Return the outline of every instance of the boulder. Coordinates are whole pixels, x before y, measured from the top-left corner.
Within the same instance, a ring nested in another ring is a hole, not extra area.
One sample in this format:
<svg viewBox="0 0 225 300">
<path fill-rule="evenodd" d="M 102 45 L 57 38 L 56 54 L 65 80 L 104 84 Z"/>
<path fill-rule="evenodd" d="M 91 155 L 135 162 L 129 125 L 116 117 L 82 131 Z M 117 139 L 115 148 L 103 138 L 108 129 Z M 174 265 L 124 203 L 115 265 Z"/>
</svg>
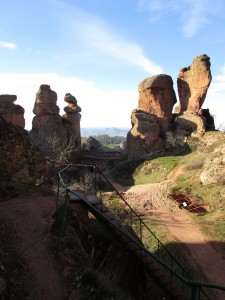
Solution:
<svg viewBox="0 0 225 300">
<path fill-rule="evenodd" d="M 200 180 L 203 185 L 215 184 L 219 184 L 224 185 L 225 181 L 225 146 L 223 145 L 214 150 L 209 156 L 206 160 L 204 164 L 204 169 L 202 173 L 200 175 Z"/>
<path fill-rule="evenodd" d="M 209 109 L 202 109 L 202 115 L 205 119 L 206 124 L 205 127 L 206 131 L 214 131 L 215 129 L 215 124 L 213 116 L 211 115 Z"/>
<path fill-rule="evenodd" d="M 179 99 L 180 103 L 175 107 L 174 112 L 178 115 L 175 120 L 174 125 L 175 131 L 179 134 L 190 135 L 198 137 L 204 134 L 206 130 L 211 130 L 215 129 L 214 121 L 208 110 L 203 110 L 202 106 L 206 97 L 207 91 L 210 85 L 212 78 L 210 68 L 211 65 L 210 58 L 205 54 L 195 57 L 191 65 L 187 67 L 181 69 L 177 80 Z"/>
<path fill-rule="evenodd" d="M 176 97 L 171 76 L 163 74 L 145 78 L 138 86 L 139 96 L 138 105 L 137 110 L 142 111 L 149 114 L 155 115 L 157 119 L 162 132 L 164 133 L 170 129 L 171 125 L 172 117 L 172 113 L 173 107 L 176 102 Z"/>
<path fill-rule="evenodd" d="M 186 136 L 192 136 L 199 137 L 203 135 L 205 133 L 206 121 L 204 117 L 193 112 L 193 111 L 188 110 L 178 115 L 176 118 L 174 127 L 176 134 Z"/>
<path fill-rule="evenodd" d="M 163 146 L 162 138 L 160 136 L 160 128 L 157 117 L 155 115 L 144 112 L 143 111 L 133 110 L 131 117 L 132 125 L 132 129 L 128 132 L 127 137 L 127 141 L 128 159 L 135 159 L 142 158 L 162 150 Z"/>
<path fill-rule="evenodd" d="M 134 159 L 141 158 L 162 150 L 163 146 L 162 136 L 172 127 L 173 115 L 172 113 L 173 107 L 176 102 L 176 96 L 173 87 L 173 83 L 172 79 L 169 75 L 161 74 L 144 79 L 138 86 L 139 96 L 137 109 L 133 110 L 131 116 L 132 129 L 129 132 L 127 136 L 127 151 L 129 159 Z"/>
<path fill-rule="evenodd" d="M 97 153 L 103 148 L 101 143 L 91 136 L 87 138 L 86 138 L 82 144 L 82 150 L 94 152 L 98 152 Z"/>
<path fill-rule="evenodd" d="M 212 78 L 210 68 L 211 65 L 210 58 L 205 54 L 198 56 L 194 58 L 191 65 L 187 67 L 182 68 L 179 73 L 177 81 L 178 91 L 180 103 L 180 114 L 187 110 L 190 110 L 196 113 L 198 113 L 202 106 L 206 97 L 207 91 L 210 85 Z"/>
<path fill-rule="evenodd" d="M 63 123 L 63 119 L 59 114 L 59 108 L 56 104 L 57 100 L 57 96 L 56 92 L 52 91 L 49 85 L 42 84 L 36 94 L 36 98 L 34 106 L 33 113 L 36 115 L 33 119 L 32 125 L 32 129 L 29 134 L 35 145 L 45 154 L 51 156 L 53 155 L 54 147 L 53 143 L 57 143 L 58 145 L 62 147 L 67 144 L 67 131 Z"/>
<path fill-rule="evenodd" d="M 57 93 L 52 90 L 51 89 L 49 85 L 43 84 L 42 84 L 36 94 L 36 98 L 34 106 L 33 112 L 36 116 L 49 115 L 55 115 L 59 114 L 59 107 L 56 105 L 57 101 Z"/>
<path fill-rule="evenodd" d="M 6 121 L 7 122 L 20 127 L 23 128 L 25 127 L 24 110 L 24 108 L 19 105 L 14 104 L 14 103 L 17 99 L 17 96 L 15 95 L 10 95 L 4 94 L 6 95 L 0 95 L 0 116 L 4 118 Z"/>
<path fill-rule="evenodd" d="M 19 127 L 6 122 L 3 118 L 0 117 L 0 157 L 2 158 L 0 161 L 0 171 L 1 177 L 8 178 L 11 180 L 16 180 L 22 183 L 35 183 L 37 178 L 47 169 L 46 163 L 41 153 L 34 145 L 29 137 L 27 131 Z"/>
<path fill-rule="evenodd" d="M 67 130 L 67 144 L 72 144 L 70 145 L 74 148 L 71 154 L 71 159 L 74 160 L 79 156 L 81 149 L 81 139 L 80 128 L 80 124 L 81 114 L 80 116 L 81 108 L 77 105 L 77 101 L 76 98 L 69 93 L 67 93 L 64 98 L 64 101 L 67 102 L 67 106 L 64 108 L 65 114 L 62 116 L 64 125 Z"/>
</svg>

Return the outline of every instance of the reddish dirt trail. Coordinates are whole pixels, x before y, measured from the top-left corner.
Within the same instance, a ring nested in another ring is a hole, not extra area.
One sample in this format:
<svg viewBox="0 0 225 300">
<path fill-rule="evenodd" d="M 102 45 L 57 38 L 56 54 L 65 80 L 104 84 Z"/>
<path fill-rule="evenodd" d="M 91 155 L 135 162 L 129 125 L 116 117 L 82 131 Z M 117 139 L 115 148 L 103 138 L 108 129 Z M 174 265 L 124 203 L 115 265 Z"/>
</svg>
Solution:
<svg viewBox="0 0 225 300">
<path fill-rule="evenodd" d="M 49 230 L 55 207 L 55 200 L 53 196 L 45 196 L 33 195 L 30 197 L 13 199 L 0 203 L 0 218 L 1 218 L 15 229 L 18 238 L 16 241 L 16 247 L 20 252 L 33 275 L 34 300 L 62 300 L 67 299 L 67 287 L 62 275 L 62 269 L 60 268 L 60 264 L 54 256 L 52 248 L 52 242 Z"/>
<path fill-rule="evenodd" d="M 55 207 L 55 201 L 54 196 L 42 196 L 37 194 L 30 197 L 23 197 L 9 200 L 4 202 L 0 202 L 0 215 L 1 221 L 5 220 L 15 228 L 18 238 L 16 242 L 16 246 L 22 254 L 34 277 L 35 300 L 53 300 L 80 299 L 79 293 L 72 297 L 72 295 L 68 296 L 67 286 L 63 276 L 63 268 L 57 259 L 53 254 L 51 236 L 49 231 Z M 192 219 L 189 213 L 183 210 L 171 208 L 162 204 L 166 201 L 159 205 L 154 207 L 155 202 L 148 211 L 149 218 L 155 223 L 166 228 L 173 237 L 176 242 L 182 244 L 185 252 L 203 274 L 203 280 L 217 284 L 225 285 L 225 258 L 213 247 L 212 243 L 200 230 L 198 226 Z M 130 199 L 130 204 L 135 201 L 146 210 L 144 204 L 155 198 L 160 200 L 160 184 L 152 184 L 136 186 L 132 188 L 125 188 L 117 184 L 113 183 L 118 191 L 124 192 Z M 171 185 L 178 176 L 181 175 L 181 168 L 168 176 L 169 180 L 162 182 L 161 186 L 165 186 L 162 190 L 163 194 L 161 198 L 165 198 L 165 193 L 167 184 Z M 224 293 L 223 296 L 216 296 L 215 300 L 225 300 Z M 151 193 L 154 196 L 150 197 Z"/>
<path fill-rule="evenodd" d="M 195 265 L 202 275 L 203 278 L 199 279 L 201 281 L 208 282 L 225 286 L 225 259 L 213 246 L 213 244 L 216 244 L 216 241 L 212 241 L 204 235 L 201 231 L 199 227 L 191 218 L 188 212 L 183 210 L 175 211 L 170 211 L 163 209 L 158 209 L 152 213 L 150 217 L 154 223 L 166 228 L 170 234 L 174 237 L 175 241 L 183 246 L 184 251 L 189 258 L 193 265 Z M 225 299 L 225 292 L 218 294 L 216 299 Z"/>
<path fill-rule="evenodd" d="M 145 204 L 154 199 L 152 208 L 148 212 L 149 218 L 152 220 L 153 224 L 157 224 L 163 227 L 170 233 L 175 241 L 183 246 L 184 251 L 189 258 L 193 265 L 197 266 L 197 268 L 202 276 L 199 280 L 202 281 L 225 286 L 225 256 L 215 249 L 224 248 L 219 242 L 213 241 L 206 237 L 191 217 L 190 213 L 181 209 L 174 208 L 174 203 L 172 200 L 168 199 L 171 203 L 171 210 L 166 201 L 159 201 L 160 204 L 155 205 L 155 189 L 157 189 L 157 199 L 165 198 L 165 189 L 162 189 L 162 194 L 160 198 L 160 184 L 154 184 L 140 185 L 129 188 L 125 188 L 116 183 L 115 184 L 117 189 L 124 192 L 126 199 L 130 199 L 129 203 L 136 211 L 136 207 L 140 206 L 145 207 Z M 167 181 L 171 181 L 170 186 L 174 185 L 175 180 L 185 171 L 182 167 L 178 167 L 167 176 L 168 180 L 161 182 L 166 185 Z M 219 300 L 225 300 L 225 292 L 214 292 L 212 299 Z M 220 244 L 220 248 L 216 246 Z"/>
</svg>

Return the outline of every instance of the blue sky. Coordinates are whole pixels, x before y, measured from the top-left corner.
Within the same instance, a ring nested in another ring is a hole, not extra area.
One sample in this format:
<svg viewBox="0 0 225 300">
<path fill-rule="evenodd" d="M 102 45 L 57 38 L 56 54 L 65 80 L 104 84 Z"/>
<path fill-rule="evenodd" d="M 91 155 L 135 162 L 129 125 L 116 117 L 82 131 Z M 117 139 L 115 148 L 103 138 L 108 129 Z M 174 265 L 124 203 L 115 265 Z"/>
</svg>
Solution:
<svg viewBox="0 0 225 300">
<path fill-rule="evenodd" d="M 17 94 L 16 104 L 22 105 L 25 109 L 26 128 L 30 129 L 33 116 L 32 110 L 34 105 L 36 92 L 41 84 L 49 84 L 57 94 L 61 115 L 65 106 L 63 99 L 66 93 L 71 93 L 76 97 L 82 110 L 81 127 L 131 127 L 130 119 L 131 111 L 138 106 L 138 83 L 148 77 L 158 74 L 168 74 L 173 78 L 174 88 L 177 93 L 177 77 L 180 69 L 191 64 L 192 60 L 198 55 L 206 53 L 211 59 L 211 70 L 213 79 L 208 92 L 203 108 L 208 108 L 215 117 L 216 127 L 225 126 L 224 114 L 225 110 L 225 0 L 81 0 L 0 0 L 0 94 Z"/>
</svg>

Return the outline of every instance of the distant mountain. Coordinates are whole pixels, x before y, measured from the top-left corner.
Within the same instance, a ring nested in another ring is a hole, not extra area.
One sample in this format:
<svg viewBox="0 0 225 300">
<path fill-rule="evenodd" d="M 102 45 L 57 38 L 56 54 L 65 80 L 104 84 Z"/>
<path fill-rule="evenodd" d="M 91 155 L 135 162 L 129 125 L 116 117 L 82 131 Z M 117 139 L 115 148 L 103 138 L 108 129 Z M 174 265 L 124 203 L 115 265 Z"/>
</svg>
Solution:
<svg viewBox="0 0 225 300">
<path fill-rule="evenodd" d="M 91 127 L 89 128 L 81 128 L 81 135 L 82 137 L 95 136 L 101 135 L 118 136 L 122 136 L 126 137 L 128 132 L 131 129 L 127 128 L 107 127 Z"/>
</svg>

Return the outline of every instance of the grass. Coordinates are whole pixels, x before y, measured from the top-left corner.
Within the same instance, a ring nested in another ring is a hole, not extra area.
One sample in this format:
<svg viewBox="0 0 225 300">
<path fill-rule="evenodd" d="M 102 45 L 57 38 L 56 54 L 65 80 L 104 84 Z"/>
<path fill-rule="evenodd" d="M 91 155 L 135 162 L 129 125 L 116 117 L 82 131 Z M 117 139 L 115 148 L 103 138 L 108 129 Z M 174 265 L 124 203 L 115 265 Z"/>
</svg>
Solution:
<svg viewBox="0 0 225 300">
<path fill-rule="evenodd" d="M 181 162 L 184 166 L 184 173 L 177 179 L 172 191 L 178 193 L 183 192 L 189 194 L 192 201 L 196 201 L 202 205 L 205 206 L 208 212 L 205 216 L 196 216 L 192 215 L 195 222 L 199 224 L 203 232 L 211 239 L 224 242 L 225 240 L 224 230 L 225 214 L 225 206 L 224 185 L 218 184 L 202 185 L 200 181 L 200 175 L 204 168 L 204 160 L 206 157 L 205 153 L 194 152 L 186 156 Z M 211 151 L 217 147 L 214 144 L 210 146 Z M 221 142 L 216 142 L 216 145 L 221 145 Z M 225 253 L 223 246 L 221 250 Z"/>
<path fill-rule="evenodd" d="M 177 243 L 165 227 L 166 226 L 156 224 L 154 220 L 150 220 L 148 216 L 144 217 L 141 218 L 147 226 L 150 230 L 150 231 L 142 224 L 142 240 L 143 244 L 149 251 L 157 256 L 170 266 L 171 260 L 170 256 L 163 246 L 164 245 L 180 264 L 188 273 L 193 275 L 191 276 L 197 278 L 197 273 L 194 266 L 191 267 L 189 260 L 185 256 L 181 245 Z M 107 203 L 107 205 L 114 213 L 118 219 L 122 219 L 123 222 L 130 218 L 129 214 L 129 210 L 125 211 L 124 206 L 119 200 L 118 197 L 113 196 L 111 200 L 108 199 L 105 203 Z M 133 217 L 132 220 L 132 227 L 134 231 L 140 238 L 140 223 L 137 218 Z M 183 272 L 173 260 L 173 266 L 176 271 L 181 274 Z"/>
<path fill-rule="evenodd" d="M 144 159 L 132 161 L 128 161 L 118 166 L 112 170 L 112 174 L 115 179 L 119 183 L 124 186 L 130 186 L 149 183 L 154 183 L 159 182 L 166 178 L 167 174 L 182 160 L 182 156 L 170 156 L 166 157 L 160 157 L 146 160 Z"/>
<path fill-rule="evenodd" d="M 178 164 L 181 159 L 181 157 L 177 156 L 171 156 L 167 157 L 161 157 L 153 159 L 149 161 L 147 161 L 140 165 L 135 171 L 133 175 L 135 185 L 150 183 L 156 183 L 161 181 L 165 179 L 169 172 Z"/>
</svg>

